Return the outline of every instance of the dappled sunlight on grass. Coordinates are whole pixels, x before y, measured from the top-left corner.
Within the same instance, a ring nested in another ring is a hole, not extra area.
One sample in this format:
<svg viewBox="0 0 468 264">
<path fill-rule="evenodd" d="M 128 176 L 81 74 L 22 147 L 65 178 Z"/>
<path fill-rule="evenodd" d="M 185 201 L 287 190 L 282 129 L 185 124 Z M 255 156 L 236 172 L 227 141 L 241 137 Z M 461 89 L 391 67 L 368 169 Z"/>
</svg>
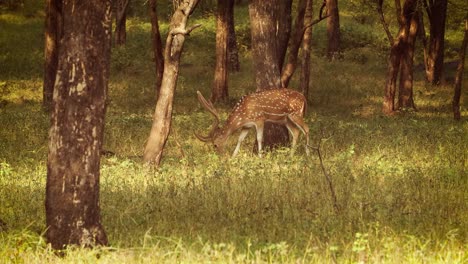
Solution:
<svg viewBox="0 0 468 264">
<path fill-rule="evenodd" d="M 382 116 L 381 109 L 386 70 L 386 58 L 370 47 L 347 47 L 342 61 L 327 62 L 315 45 L 312 59 L 310 101 L 305 119 L 311 130 L 311 147 L 321 146 L 323 165 L 313 149 L 310 156 L 305 156 L 304 137 L 300 136 L 296 153 L 291 157 L 288 147 L 265 153 L 261 159 L 252 153 L 255 131 L 250 132 L 236 158 L 229 158 L 235 146 L 238 134 L 230 138 L 224 155 L 217 155 L 212 146 L 195 139 L 194 131 L 205 135 L 212 123 L 212 117 L 199 104 L 195 95 L 197 89 L 209 97 L 214 69 L 214 20 L 204 12 L 190 22 L 203 24 L 186 41 L 175 98 L 171 133 L 165 148 L 161 168 L 151 169 L 141 163 L 143 148 L 150 131 L 155 102 L 154 77 L 149 22 L 143 19 L 128 18 L 127 45 L 113 48 L 104 149 L 115 154 L 101 157 L 101 207 L 104 226 L 111 242 L 111 247 L 88 250 L 69 248 L 63 258 L 58 258 L 42 238 L 45 227 L 44 198 L 49 117 L 41 108 L 41 22 L 0 14 L 0 26 L 8 25 L 8 36 L 18 29 L 15 24 L 30 23 L 23 34 L 28 37 L 28 46 L 37 46 L 32 52 L 22 44 L 15 48 L 10 39 L 0 36 L 0 63 L 15 62 L 0 70 L 0 220 L 7 224 L 9 230 L 0 232 L 0 260 L 30 263 L 133 263 L 208 263 L 421 263 L 462 263 L 466 262 L 468 219 L 466 212 L 468 124 L 451 120 L 452 86 L 428 87 L 419 76 L 415 82 L 415 101 L 419 111 L 401 112 L 391 117 Z M 246 23 L 240 23 L 241 72 L 229 75 L 230 97 L 229 103 L 217 105 L 222 120 L 226 119 L 232 107 L 241 96 L 255 90 Z M 335 211 L 328 182 L 322 172 L 322 164 L 331 178 L 340 211 Z M 354 35 L 372 37 L 371 30 L 361 27 Z M 235 17 L 247 19 L 246 4 Z M 462 116 L 468 115 L 465 99 L 462 103 Z M 297 73 L 290 86 L 298 87 Z M 313 35 L 318 43 L 321 35 Z"/>
</svg>

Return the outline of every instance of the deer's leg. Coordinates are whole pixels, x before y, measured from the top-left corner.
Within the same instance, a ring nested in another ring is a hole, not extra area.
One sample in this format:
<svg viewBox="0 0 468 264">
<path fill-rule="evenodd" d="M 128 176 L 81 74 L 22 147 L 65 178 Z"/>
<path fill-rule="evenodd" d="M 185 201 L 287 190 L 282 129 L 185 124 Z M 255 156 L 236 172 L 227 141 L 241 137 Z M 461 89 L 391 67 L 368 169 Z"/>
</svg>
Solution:
<svg viewBox="0 0 468 264">
<path fill-rule="evenodd" d="M 239 136 L 238 142 L 234 151 L 232 155 L 232 157 L 235 157 L 238 153 L 239 152 L 242 141 L 244 140 L 247 135 L 249 131 L 249 129 L 242 129 Z"/>
<path fill-rule="evenodd" d="M 264 123 L 262 122 L 258 122 L 255 124 L 257 135 L 258 153 L 261 158 L 262 156 L 262 149 L 263 137 Z"/>
<path fill-rule="evenodd" d="M 293 123 L 295 124 L 297 128 L 299 128 L 302 133 L 304 134 L 306 140 L 305 151 L 306 149 L 306 154 L 309 155 L 309 128 L 307 124 L 306 124 L 301 116 L 289 115 L 288 114 L 288 119 Z"/>
<path fill-rule="evenodd" d="M 291 157 L 294 154 L 296 147 L 298 136 L 299 138 L 300 131 L 295 124 L 296 123 L 290 122 L 288 122 L 286 126 L 290 133 L 291 133 L 292 137 L 291 153 Z"/>
</svg>

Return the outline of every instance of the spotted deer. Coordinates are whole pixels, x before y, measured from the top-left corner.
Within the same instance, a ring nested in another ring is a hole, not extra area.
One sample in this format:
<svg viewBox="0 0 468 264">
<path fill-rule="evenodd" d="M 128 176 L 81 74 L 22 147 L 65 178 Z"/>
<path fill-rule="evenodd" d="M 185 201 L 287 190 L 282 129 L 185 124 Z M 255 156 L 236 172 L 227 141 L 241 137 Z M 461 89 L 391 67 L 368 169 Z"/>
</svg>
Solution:
<svg viewBox="0 0 468 264">
<path fill-rule="evenodd" d="M 197 91 L 199 101 L 204 108 L 214 116 L 214 122 L 211 130 L 207 136 L 202 136 L 195 133 L 196 137 L 200 140 L 206 142 L 212 142 L 218 152 L 223 152 L 224 147 L 229 136 L 238 130 L 241 130 L 236 147 L 231 157 L 236 156 L 240 149 L 240 145 L 247 135 L 250 128 L 254 127 L 256 130 L 256 135 L 258 146 L 258 152 L 261 157 L 264 123 L 269 122 L 285 125 L 292 136 L 292 154 L 301 131 L 305 136 L 306 140 L 306 153 L 309 154 L 308 146 L 309 142 L 309 129 L 303 118 L 304 117 L 307 103 L 305 97 L 300 93 L 291 89 L 281 88 L 261 91 L 242 97 L 230 113 L 224 126 L 219 127 L 219 116 L 211 102 L 207 101 L 199 91 Z"/>
</svg>

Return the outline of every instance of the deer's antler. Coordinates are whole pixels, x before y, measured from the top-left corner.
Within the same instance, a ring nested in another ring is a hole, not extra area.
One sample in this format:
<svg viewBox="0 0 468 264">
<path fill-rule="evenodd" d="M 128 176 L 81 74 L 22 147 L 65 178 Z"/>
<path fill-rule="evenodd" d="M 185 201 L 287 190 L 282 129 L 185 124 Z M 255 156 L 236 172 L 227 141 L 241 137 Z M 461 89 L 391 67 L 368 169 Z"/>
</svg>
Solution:
<svg viewBox="0 0 468 264">
<path fill-rule="evenodd" d="M 208 111 L 215 117 L 215 119 L 213 123 L 212 128 L 208 135 L 209 136 L 202 136 L 195 133 L 195 136 L 200 140 L 204 142 L 211 141 L 213 138 L 215 132 L 218 127 L 219 123 L 219 116 L 216 110 L 212 104 L 212 103 L 206 100 L 203 96 L 200 91 L 197 91 L 198 99 L 202 106 Z"/>
</svg>

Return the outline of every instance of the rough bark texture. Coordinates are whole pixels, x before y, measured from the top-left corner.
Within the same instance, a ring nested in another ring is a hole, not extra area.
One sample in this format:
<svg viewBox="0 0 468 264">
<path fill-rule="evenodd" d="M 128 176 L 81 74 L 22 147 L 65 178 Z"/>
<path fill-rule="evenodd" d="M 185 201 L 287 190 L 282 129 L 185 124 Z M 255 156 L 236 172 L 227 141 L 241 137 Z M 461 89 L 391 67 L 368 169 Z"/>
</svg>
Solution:
<svg viewBox="0 0 468 264">
<path fill-rule="evenodd" d="M 48 111 L 52 108 L 53 93 L 58 64 L 58 55 L 59 45 L 62 34 L 62 26 L 61 1 L 57 0 L 47 0 L 46 3 L 45 35 L 45 44 L 44 53 L 45 57 L 43 91 L 43 108 Z"/>
<path fill-rule="evenodd" d="M 454 95 L 452 101 L 452 106 L 455 120 L 459 120 L 461 119 L 460 108 L 460 103 L 461 93 L 463 78 L 464 64 L 466 49 L 468 42 L 468 20 L 465 19 L 465 28 L 464 37 L 459 53 L 459 61 L 457 69 L 454 87 Z"/>
<path fill-rule="evenodd" d="M 156 72 L 156 78 L 155 91 L 157 96 L 161 85 L 164 68 L 164 64 L 163 49 L 161 35 L 159 30 L 159 26 L 157 12 L 157 5 L 156 0 L 149 0 L 149 4 L 151 23 L 151 30 L 153 50 Z"/>
<path fill-rule="evenodd" d="M 300 89 L 304 95 L 308 101 L 309 91 L 310 69 L 310 55 L 311 49 L 312 31 L 312 27 L 308 27 L 304 32 L 302 43 L 302 55 L 301 68 L 300 85 Z M 313 0 L 306 0 L 306 7 L 304 17 L 304 25 L 308 25 L 312 22 L 313 12 Z"/>
<path fill-rule="evenodd" d="M 277 41 L 272 41 L 276 36 L 276 20 L 274 11 L 279 4 L 279 0 L 266 1 L 258 0 L 250 0 L 249 5 L 249 13 L 251 25 L 252 45 L 252 52 L 257 92 L 268 89 L 281 87 L 281 79 L 278 56 Z M 286 127 L 269 123 L 265 123 L 263 143 L 265 149 L 288 144 L 289 140 L 289 135 Z M 252 149 L 256 151 L 257 142 Z"/>
<path fill-rule="evenodd" d="M 216 103 L 214 102 L 225 101 L 228 99 L 228 88 L 227 83 L 228 77 L 228 73 L 227 69 L 228 65 L 228 31 L 229 33 L 228 24 L 228 9 L 231 4 L 227 2 L 233 2 L 233 0 L 218 0 L 217 8 L 216 23 L 217 27 L 216 32 L 216 61 L 215 68 L 213 85 L 212 87 L 211 102 Z"/>
<path fill-rule="evenodd" d="M 259 0 L 250 0 L 249 7 L 249 13 L 251 24 L 252 53 L 255 72 L 255 78 L 257 91 L 264 89 L 281 87 L 280 70 L 278 63 L 277 42 L 271 40 L 274 40 L 276 36 L 276 28 L 274 11 L 277 5 L 280 0 L 265 1 Z"/>
<path fill-rule="evenodd" d="M 338 0 L 327 0 L 327 8 L 329 16 L 327 20 L 327 30 L 328 40 L 327 57 L 331 60 L 339 58 L 340 54 L 340 24 L 339 19 Z"/>
<path fill-rule="evenodd" d="M 116 5 L 115 10 L 115 21 L 116 23 L 114 36 L 115 34 L 115 44 L 118 45 L 124 45 L 126 42 L 126 19 L 129 0 L 114 0 Z"/>
<path fill-rule="evenodd" d="M 100 154 L 103 139 L 104 121 L 109 71 L 111 40 L 111 1 L 76 0 L 63 2 L 63 39 L 60 51 L 57 78 L 54 90 L 51 124 L 49 135 L 49 149 L 47 165 L 46 208 L 47 239 L 55 249 L 61 249 L 68 245 L 77 245 L 87 247 L 98 245 L 106 245 L 108 241 L 101 223 L 99 202 Z"/>
<path fill-rule="evenodd" d="M 190 15 L 197 4 L 199 0 L 184 0 L 180 2 L 171 19 L 168 36 L 166 40 L 164 55 L 164 71 L 162 81 L 153 119 L 153 123 L 150 134 L 145 147 L 143 158 L 144 162 L 155 166 L 159 166 L 161 160 L 164 147 L 167 141 L 171 125 L 172 110 L 174 94 L 178 76 L 181 52 L 182 52 L 185 36 L 189 34 L 195 27 L 186 30 L 187 21 Z"/>
<path fill-rule="evenodd" d="M 429 82 L 437 86 L 442 81 L 444 61 L 444 48 L 445 28 L 447 8 L 447 0 L 434 0 L 429 2 L 429 4 L 426 9 L 429 19 L 429 40 L 427 44 L 426 73 L 426 77 Z"/>
<path fill-rule="evenodd" d="M 401 66 L 402 70 L 401 71 L 399 91 L 399 107 L 405 107 L 414 108 L 414 103 L 412 89 L 413 81 L 412 83 L 414 44 L 417 32 L 418 16 L 416 8 L 417 6 L 417 0 L 406 0 L 403 9 L 402 14 L 398 14 L 401 25 L 397 36 L 390 50 L 390 54 L 388 62 L 388 67 L 385 88 L 385 92 L 382 109 L 383 113 L 389 115 L 393 114 L 397 107 L 395 106 L 396 84 L 399 71 Z"/>
</svg>

